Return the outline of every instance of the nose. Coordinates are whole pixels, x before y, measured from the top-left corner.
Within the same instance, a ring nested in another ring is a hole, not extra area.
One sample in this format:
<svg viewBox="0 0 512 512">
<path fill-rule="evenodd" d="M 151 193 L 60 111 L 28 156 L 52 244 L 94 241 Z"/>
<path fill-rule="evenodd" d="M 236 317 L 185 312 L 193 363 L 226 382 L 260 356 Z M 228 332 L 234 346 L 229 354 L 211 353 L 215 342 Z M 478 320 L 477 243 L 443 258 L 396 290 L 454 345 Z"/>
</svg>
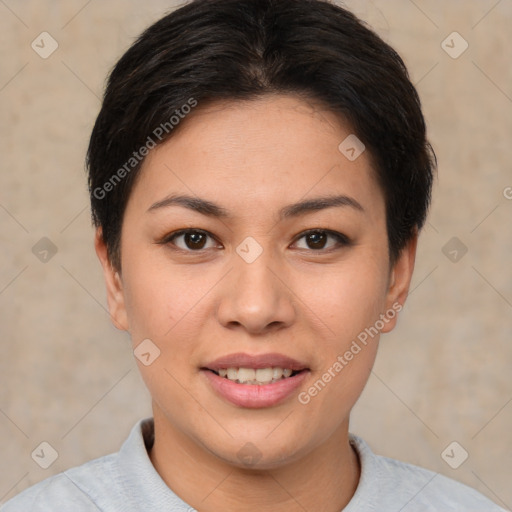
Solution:
<svg viewBox="0 0 512 512">
<path fill-rule="evenodd" d="M 236 253 L 232 256 L 234 267 L 224 281 L 220 299 L 217 310 L 218 321 L 225 327 L 231 329 L 241 329 L 252 334 L 264 334 L 290 326 L 294 322 L 296 315 L 293 299 L 293 294 L 277 264 L 275 258 L 271 258 L 270 251 L 265 250 L 255 261 L 248 263 Z"/>
</svg>

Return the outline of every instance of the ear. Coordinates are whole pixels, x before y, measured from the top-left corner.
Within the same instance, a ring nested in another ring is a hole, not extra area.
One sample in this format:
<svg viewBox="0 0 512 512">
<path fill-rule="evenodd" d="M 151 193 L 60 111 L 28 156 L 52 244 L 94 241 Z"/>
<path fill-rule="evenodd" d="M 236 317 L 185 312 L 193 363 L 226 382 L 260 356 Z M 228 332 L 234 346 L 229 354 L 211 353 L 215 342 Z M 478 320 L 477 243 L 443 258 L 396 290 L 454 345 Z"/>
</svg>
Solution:
<svg viewBox="0 0 512 512">
<path fill-rule="evenodd" d="M 398 313 L 402 309 L 408 295 L 409 289 L 414 268 L 418 237 L 417 230 L 414 235 L 401 252 L 397 260 L 391 269 L 386 300 L 386 311 L 382 313 L 387 317 L 387 321 L 381 332 L 385 333 L 391 331 L 396 325 Z"/>
<path fill-rule="evenodd" d="M 115 327 L 121 330 L 129 331 L 128 318 L 126 311 L 122 281 L 119 272 L 114 269 L 108 256 L 107 248 L 103 237 L 101 228 L 97 228 L 95 235 L 95 250 L 102 266 L 106 286 L 108 306 L 111 320 Z"/>
</svg>

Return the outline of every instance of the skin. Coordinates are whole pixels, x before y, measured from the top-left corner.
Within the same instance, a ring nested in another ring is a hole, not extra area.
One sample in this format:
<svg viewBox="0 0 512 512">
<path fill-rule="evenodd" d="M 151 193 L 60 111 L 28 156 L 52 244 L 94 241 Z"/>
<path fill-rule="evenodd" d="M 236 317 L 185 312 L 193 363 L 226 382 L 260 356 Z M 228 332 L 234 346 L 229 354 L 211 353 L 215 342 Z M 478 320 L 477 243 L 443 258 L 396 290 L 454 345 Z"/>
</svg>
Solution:
<svg viewBox="0 0 512 512">
<path fill-rule="evenodd" d="M 337 148 L 352 130 L 334 114 L 295 97 L 278 95 L 247 102 L 232 102 L 199 107 L 181 125 L 172 138 L 150 152 L 129 199 L 123 221 L 121 241 L 121 272 L 111 266 L 99 228 L 96 237 L 96 250 L 103 267 L 112 322 L 131 335 L 134 348 L 147 337 L 160 348 L 160 356 L 148 367 L 136 361 L 153 400 L 155 443 L 149 455 L 157 471 L 178 496 L 200 511 L 299 511 L 338 512 L 352 499 L 360 476 L 359 460 L 348 442 L 349 415 L 369 377 L 378 346 L 377 335 L 306 406 L 297 401 L 298 392 L 306 391 L 350 346 L 360 333 L 394 305 L 405 302 L 413 270 L 417 238 L 412 239 L 393 266 L 389 265 L 384 196 L 376 181 L 368 150 L 352 163 Z M 216 358 L 237 352 L 259 354 L 279 352 L 307 364 L 310 371 L 300 388 L 286 401 L 271 407 L 251 409 L 232 405 L 214 392 L 199 369 Z M 279 220 L 279 209 L 306 199 L 340 194 L 348 196 L 362 205 L 363 212 L 350 206 L 331 207 Z M 217 219 L 177 205 L 147 210 L 170 194 L 184 194 L 207 199 L 229 211 L 231 218 Z M 183 236 L 165 244 L 159 242 L 167 235 L 185 227 L 211 232 L 201 251 Z M 309 229 L 329 229 L 346 235 L 352 243 L 343 246 L 329 236 L 323 248 L 300 234 Z M 247 236 L 253 237 L 264 251 L 253 263 L 247 263 L 235 250 Z M 236 454 L 250 441 L 260 457 L 251 467 L 245 465 Z M 395 326 L 396 316 L 381 330 L 388 333 Z"/>
</svg>

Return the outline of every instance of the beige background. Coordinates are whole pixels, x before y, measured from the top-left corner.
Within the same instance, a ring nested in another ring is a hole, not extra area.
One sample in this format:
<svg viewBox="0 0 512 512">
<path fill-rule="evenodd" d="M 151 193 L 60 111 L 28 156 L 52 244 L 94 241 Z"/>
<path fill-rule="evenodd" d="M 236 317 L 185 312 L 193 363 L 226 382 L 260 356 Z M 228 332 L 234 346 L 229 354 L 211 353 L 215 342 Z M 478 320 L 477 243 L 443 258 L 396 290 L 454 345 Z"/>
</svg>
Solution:
<svg viewBox="0 0 512 512">
<path fill-rule="evenodd" d="M 1 335 L 0 380 L 0 501 L 6 500 L 29 485 L 69 467 L 118 449 L 136 419 L 150 414 L 149 397 L 139 378 L 126 335 L 115 330 L 109 322 L 102 279 L 93 249 L 83 162 L 89 134 L 99 106 L 106 73 L 139 32 L 176 4 L 164 1 L 0 0 L 0 97 L 1 111 L 0 238 L 0 325 Z M 402 53 L 422 97 L 430 135 L 439 158 L 439 174 L 429 223 L 422 236 L 412 292 L 395 332 L 383 338 L 374 374 L 353 414 L 351 430 L 366 438 L 375 451 L 433 469 L 473 486 L 503 506 L 512 508 L 512 279 L 511 275 L 512 231 L 512 188 L 512 2 L 508 0 L 397 0 L 351 1 L 346 3 Z M 49 442 L 60 455 L 50 469 L 42 470 L 31 458 L 31 452 L 43 441 Z M 469 451 L 469 458 L 457 469 L 450 468 L 440 455 L 453 440 Z M 470 46 L 457 60 L 450 57 L 440 45 L 452 31 L 458 31 Z M 45 30 L 58 42 L 59 48 L 45 61 L 31 47 L 31 42 Z M 57 246 L 58 253 L 44 264 L 31 251 L 40 238 L 47 237 Z M 455 235 L 469 250 L 456 264 L 443 255 L 442 248 Z"/>
</svg>

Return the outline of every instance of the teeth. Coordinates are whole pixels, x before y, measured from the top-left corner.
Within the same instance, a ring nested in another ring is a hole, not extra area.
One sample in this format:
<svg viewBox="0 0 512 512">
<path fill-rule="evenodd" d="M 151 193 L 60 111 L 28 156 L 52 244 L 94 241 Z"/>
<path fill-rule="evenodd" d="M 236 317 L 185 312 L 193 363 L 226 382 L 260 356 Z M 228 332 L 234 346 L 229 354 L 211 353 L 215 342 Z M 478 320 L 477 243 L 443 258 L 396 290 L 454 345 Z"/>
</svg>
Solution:
<svg viewBox="0 0 512 512">
<path fill-rule="evenodd" d="M 263 369 L 257 369 L 255 373 L 255 378 L 258 382 L 263 384 L 267 384 L 271 382 L 273 378 L 273 369 L 271 368 L 265 368 Z"/>
<path fill-rule="evenodd" d="M 239 368 L 238 371 L 238 381 L 241 383 L 247 383 L 251 381 L 255 380 L 256 375 L 256 371 L 254 369 L 244 368 Z M 228 372 L 229 374 L 229 369 Z"/>
<path fill-rule="evenodd" d="M 276 379 L 276 380 L 281 378 L 283 374 L 283 369 L 279 367 L 276 367 L 272 369 L 273 373 L 273 378 Z"/>
<path fill-rule="evenodd" d="M 289 377 L 293 374 L 291 369 L 285 369 L 278 367 L 271 367 L 258 369 L 246 368 L 238 368 L 233 367 L 225 369 L 219 369 L 218 372 L 219 376 L 226 378 L 237 383 L 253 385 L 259 385 L 272 383 Z"/>
</svg>

